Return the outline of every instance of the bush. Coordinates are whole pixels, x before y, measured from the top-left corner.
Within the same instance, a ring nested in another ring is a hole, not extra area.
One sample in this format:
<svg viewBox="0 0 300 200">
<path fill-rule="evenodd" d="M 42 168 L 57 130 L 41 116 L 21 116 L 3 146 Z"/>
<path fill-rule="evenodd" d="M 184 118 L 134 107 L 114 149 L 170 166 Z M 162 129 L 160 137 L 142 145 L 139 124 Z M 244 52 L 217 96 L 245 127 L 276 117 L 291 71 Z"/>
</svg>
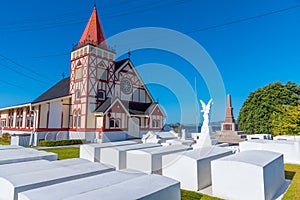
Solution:
<svg viewBox="0 0 300 200">
<path fill-rule="evenodd" d="M 4 143 L 10 144 L 11 140 L 11 135 L 8 133 L 3 133 L 2 136 L 1 141 Z"/>
<path fill-rule="evenodd" d="M 57 146 L 64 146 L 69 145 L 82 144 L 86 143 L 86 140 L 76 139 L 72 139 L 74 140 L 54 140 L 48 141 L 44 140 L 40 140 L 39 145 L 40 146 L 50 147 Z"/>
</svg>

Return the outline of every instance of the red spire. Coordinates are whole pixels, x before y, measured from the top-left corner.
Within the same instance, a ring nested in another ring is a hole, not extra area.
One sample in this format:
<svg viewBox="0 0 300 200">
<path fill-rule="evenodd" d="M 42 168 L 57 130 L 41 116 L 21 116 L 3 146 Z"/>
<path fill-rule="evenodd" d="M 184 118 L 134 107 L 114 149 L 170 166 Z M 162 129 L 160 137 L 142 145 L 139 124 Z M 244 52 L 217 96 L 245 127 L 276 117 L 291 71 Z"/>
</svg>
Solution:
<svg viewBox="0 0 300 200">
<path fill-rule="evenodd" d="M 227 99 L 227 105 L 226 112 L 225 123 L 235 123 L 235 121 L 233 115 L 233 109 L 231 103 L 231 96 L 232 95 L 228 94 Z"/>
<path fill-rule="evenodd" d="M 103 47 L 107 48 L 107 44 L 106 43 L 105 38 L 100 21 L 98 15 L 97 10 L 95 5 L 92 13 L 86 26 L 84 31 L 78 44 L 78 46 L 81 46 L 87 44 L 92 44 L 98 46 L 100 43 Z"/>
</svg>

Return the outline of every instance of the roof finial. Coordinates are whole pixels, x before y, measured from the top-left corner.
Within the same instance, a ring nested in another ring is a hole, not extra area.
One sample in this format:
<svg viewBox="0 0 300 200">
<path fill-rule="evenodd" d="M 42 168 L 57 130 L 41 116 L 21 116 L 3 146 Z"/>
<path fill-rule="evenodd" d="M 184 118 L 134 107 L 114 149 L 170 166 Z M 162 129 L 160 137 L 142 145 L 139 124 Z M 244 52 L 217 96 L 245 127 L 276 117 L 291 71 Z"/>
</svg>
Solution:
<svg viewBox="0 0 300 200">
<path fill-rule="evenodd" d="M 94 7 L 96 7 L 96 2 L 98 1 L 94 0 Z"/>
<path fill-rule="evenodd" d="M 131 52 L 129 48 L 128 55 L 129 60 L 131 56 Z"/>
<path fill-rule="evenodd" d="M 65 77 L 65 73 L 63 71 L 62 75 L 62 79 L 66 78 Z"/>
</svg>

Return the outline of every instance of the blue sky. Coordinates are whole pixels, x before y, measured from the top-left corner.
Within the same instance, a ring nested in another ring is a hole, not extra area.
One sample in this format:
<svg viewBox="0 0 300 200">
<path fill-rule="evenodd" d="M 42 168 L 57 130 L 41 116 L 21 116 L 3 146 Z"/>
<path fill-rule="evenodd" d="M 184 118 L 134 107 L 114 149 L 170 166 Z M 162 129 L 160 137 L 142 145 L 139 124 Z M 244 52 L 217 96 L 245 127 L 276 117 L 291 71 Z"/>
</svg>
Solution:
<svg viewBox="0 0 300 200">
<path fill-rule="evenodd" d="M 300 85 L 300 25 L 300 7 L 280 12 L 276 11 L 300 5 L 300 1 L 296 0 L 186 0 L 168 0 L 164 1 L 152 0 L 115 0 L 109 1 L 97 0 L 97 7 L 105 34 L 107 38 L 127 30 L 143 27 L 159 27 L 171 29 L 187 35 L 199 43 L 207 52 L 215 63 L 222 77 L 226 92 L 231 94 L 233 103 L 235 117 L 237 118 L 239 110 L 250 92 L 271 82 L 280 81 L 284 83 L 290 80 Z M 79 40 L 93 7 L 93 0 L 58 0 L 44 1 L 29 0 L 25 1 L 1 1 L 0 26 L 0 55 L 10 58 L 13 62 L 0 57 L 1 78 L 0 83 L 0 107 L 29 102 L 60 80 L 63 72 L 68 76 L 70 55 L 72 44 L 76 44 Z M 210 97 L 207 86 L 200 74 L 195 73 L 192 66 L 184 59 L 171 53 L 153 49 L 145 49 L 132 52 L 131 58 L 136 67 L 149 63 L 157 63 L 169 66 L 185 77 L 186 81 L 193 87 L 195 76 L 197 80 L 197 90 L 198 98 L 208 101 Z M 188 114 L 193 108 L 194 103 L 187 98 L 188 94 L 183 91 L 179 94 L 158 84 L 149 84 L 148 87 L 155 99 L 159 101 L 168 114 L 167 122 L 173 122 L 180 121 L 182 113 Z M 219 105 L 215 105 L 213 121 L 223 120 L 225 115 L 225 108 Z M 191 110 L 178 111 L 180 104 L 191 105 Z M 177 83 L 172 77 L 166 76 L 166 80 L 174 83 L 176 87 L 181 87 L 181 83 Z M 194 122 L 194 116 L 185 119 L 183 123 Z M 184 100 L 179 101 L 176 95 L 182 95 Z M 119 44 L 110 44 L 117 48 Z M 140 74 L 148 79 L 147 74 Z M 231 23 L 239 20 L 243 20 L 238 23 Z M 263 15 L 275 11 L 274 14 Z M 166 40 L 162 35 L 160 40 Z"/>
</svg>

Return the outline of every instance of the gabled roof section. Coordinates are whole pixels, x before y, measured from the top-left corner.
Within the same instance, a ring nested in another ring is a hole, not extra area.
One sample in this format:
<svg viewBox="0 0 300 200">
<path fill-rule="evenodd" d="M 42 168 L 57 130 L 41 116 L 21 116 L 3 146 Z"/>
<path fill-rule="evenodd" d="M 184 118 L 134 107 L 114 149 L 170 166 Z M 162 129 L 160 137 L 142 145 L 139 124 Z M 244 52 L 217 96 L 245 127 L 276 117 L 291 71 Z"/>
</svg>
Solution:
<svg viewBox="0 0 300 200">
<path fill-rule="evenodd" d="M 107 44 L 106 43 L 104 34 L 97 11 L 96 7 L 95 5 L 92 13 L 86 26 L 84 31 L 78 44 L 78 46 L 82 46 L 87 44 L 91 44 L 97 46 L 99 46 L 100 44 L 105 48 L 107 48 Z"/>
<path fill-rule="evenodd" d="M 56 84 L 45 92 L 32 102 L 32 104 L 41 102 L 57 98 L 64 97 L 69 95 L 69 90 L 70 78 L 68 77 L 63 79 Z"/>
<path fill-rule="evenodd" d="M 159 104 L 155 103 L 140 103 L 124 101 L 119 100 L 119 98 L 107 98 L 101 105 L 96 108 L 95 112 L 97 113 L 101 112 L 102 113 L 106 113 L 115 102 L 118 101 L 122 104 L 125 110 L 131 115 L 149 115 L 152 110 Z"/>
<path fill-rule="evenodd" d="M 128 57 L 127 59 L 121 60 L 116 62 L 115 65 L 115 71 L 116 71 L 120 68 L 128 61 L 130 61 L 130 60 Z"/>
</svg>

